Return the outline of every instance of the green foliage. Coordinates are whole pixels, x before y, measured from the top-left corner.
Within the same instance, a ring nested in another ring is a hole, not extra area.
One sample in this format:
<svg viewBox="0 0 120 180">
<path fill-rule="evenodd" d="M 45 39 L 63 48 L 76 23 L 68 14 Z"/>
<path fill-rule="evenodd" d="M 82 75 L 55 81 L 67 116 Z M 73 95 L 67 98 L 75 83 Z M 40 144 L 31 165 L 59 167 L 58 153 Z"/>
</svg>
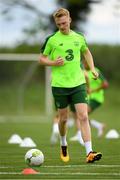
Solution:
<svg viewBox="0 0 120 180">
<path fill-rule="evenodd" d="M 21 43 L 23 44 L 19 44 L 16 46 L 11 48 L 9 47 L 1 47 L 0 49 L 0 53 L 39 53 L 40 51 L 40 44 L 30 45 L 29 43 L 29 45 L 26 43 Z"/>
<path fill-rule="evenodd" d="M 26 21 L 29 25 L 23 27 L 23 31 L 25 35 L 26 38 L 25 38 L 27 42 L 33 42 L 33 39 L 37 41 L 39 36 L 39 33 L 42 31 L 46 31 L 47 33 L 48 29 L 55 30 L 55 25 L 50 22 L 53 20 L 49 14 L 48 15 L 47 9 L 43 11 L 40 10 L 39 6 L 41 6 L 40 1 L 41 0 L 37 1 L 37 6 L 29 1 L 25 0 L 19 1 L 21 0 L 4 0 L 6 1 L 1 1 L 1 12 L 2 16 L 7 18 L 9 21 L 13 19 L 15 19 L 14 13 L 18 11 L 18 15 L 20 11 L 25 16 L 21 16 L 21 13 L 20 14 L 21 17 L 24 17 L 24 21 Z M 102 0 L 78 0 L 57 0 L 54 2 L 58 8 L 59 4 L 60 5 L 65 8 L 66 8 L 70 11 L 72 19 L 73 19 L 72 24 L 73 27 L 77 29 L 82 30 L 81 24 L 81 20 L 83 24 L 86 20 L 88 13 L 90 10 L 90 4 L 97 2 L 101 2 Z M 80 20 L 80 24 L 78 27 L 78 23 Z M 46 6 L 47 8 L 47 3 Z"/>
<path fill-rule="evenodd" d="M 41 31 L 39 30 L 44 30 L 49 27 L 49 22 L 46 20 L 48 19 L 47 10 L 44 14 L 44 11 L 41 11 L 39 7 L 40 3 L 39 5 L 40 2 L 37 2 L 38 5 L 32 3 L 32 2 L 25 0 L 20 1 L 16 0 L 5 0 L 0 2 L 1 8 L 1 13 L 2 17 L 9 21 L 11 21 L 15 19 L 16 18 L 15 13 L 18 13 L 20 17 L 21 18 L 22 18 L 25 23 L 25 21 L 29 24 L 26 28 L 26 24 L 23 28 L 23 32 L 27 35 L 29 36 L 28 40 L 33 39 L 33 36 L 38 33 Z M 43 23 L 46 22 L 48 23 Z M 35 40 L 35 37 L 34 38 Z"/>
<path fill-rule="evenodd" d="M 76 29 L 80 31 L 83 31 L 81 24 L 85 22 L 87 18 L 87 16 L 91 9 L 90 8 L 90 4 L 98 2 L 96 3 L 100 3 L 102 1 L 100 0 L 95 1 L 91 0 L 65 0 L 67 1 L 61 0 L 57 0 L 59 4 L 63 7 L 67 8 L 70 12 L 70 13 L 72 20 L 72 28 Z"/>
<path fill-rule="evenodd" d="M 120 80 L 120 75 L 119 71 L 120 63 L 120 47 L 119 45 L 114 46 L 102 45 L 91 45 L 90 48 L 93 55 L 96 66 L 100 67 L 100 68 L 105 74 L 108 79 L 112 80 L 116 80 L 116 81 Z"/>
</svg>

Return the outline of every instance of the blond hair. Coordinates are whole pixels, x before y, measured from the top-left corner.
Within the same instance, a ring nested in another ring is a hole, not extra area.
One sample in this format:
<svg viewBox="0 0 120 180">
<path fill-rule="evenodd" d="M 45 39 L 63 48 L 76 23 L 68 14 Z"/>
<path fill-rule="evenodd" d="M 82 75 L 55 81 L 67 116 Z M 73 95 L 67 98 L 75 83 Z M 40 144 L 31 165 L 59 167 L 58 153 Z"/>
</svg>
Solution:
<svg viewBox="0 0 120 180">
<path fill-rule="evenodd" d="M 70 14 L 68 10 L 64 8 L 61 8 L 59 9 L 53 13 L 53 15 L 54 19 L 64 16 L 70 17 Z"/>
</svg>

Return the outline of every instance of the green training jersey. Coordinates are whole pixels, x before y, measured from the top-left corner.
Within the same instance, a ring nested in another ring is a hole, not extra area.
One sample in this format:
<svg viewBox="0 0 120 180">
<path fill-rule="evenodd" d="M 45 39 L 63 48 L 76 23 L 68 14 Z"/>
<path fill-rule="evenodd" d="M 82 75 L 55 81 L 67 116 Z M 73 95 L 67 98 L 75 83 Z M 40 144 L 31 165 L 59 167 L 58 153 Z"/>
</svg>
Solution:
<svg viewBox="0 0 120 180">
<path fill-rule="evenodd" d="M 99 87 L 100 87 L 101 83 L 105 80 L 105 78 L 99 69 L 95 67 L 96 70 L 99 74 L 99 78 L 96 80 L 93 79 L 93 75 L 91 71 L 87 71 L 88 73 L 89 82 L 90 84 L 89 83 L 90 86 L 91 91 L 93 89 L 95 89 Z M 104 101 L 104 91 L 102 88 L 101 90 L 94 92 L 89 95 L 89 99 L 91 99 L 95 100 L 100 103 L 103 103 Z"/>
<path fill-rule="evenodd" d="M 54 87 L 59 87 L 70 88 L 78 86 L 85 83 L 85 79 L 84 74 L 80 67 L 81 58 L 81 54 L 86 51 L 87 47 L 86 42 L 83 35 L 80 34 L 73 31 L 69 31 L 71 32 L 67 35 L 62 34 L 60 31 L 57 31 L 57 32 L 47 38 L 41 50 L 41 51 L 43 54 L 44 55 L 49 56 L 50 60 L 55 61 L 59 56 L 63 58 L 64 62 L 64 65 L 62 66 L 52 66 L 51 85 Z"/>
</svg>

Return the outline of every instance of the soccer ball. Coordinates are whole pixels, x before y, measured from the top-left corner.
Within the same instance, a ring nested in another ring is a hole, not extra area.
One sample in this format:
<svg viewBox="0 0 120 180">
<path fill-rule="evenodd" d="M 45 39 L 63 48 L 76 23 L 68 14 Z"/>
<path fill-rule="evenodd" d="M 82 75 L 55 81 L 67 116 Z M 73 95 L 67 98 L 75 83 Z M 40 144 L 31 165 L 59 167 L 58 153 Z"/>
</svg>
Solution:
<svg viewBox="0 0 120 180">
<path fill-rule="evenodd" d="M 25 155 L 25 162 L 30 166 L 39 166 L 43 164 L 44 160 L 44 156 L 42 152 L 43 151 L 41 151 L 37 149 L 31 149 L 28 151 L 27 152 Z"/>
</svg>

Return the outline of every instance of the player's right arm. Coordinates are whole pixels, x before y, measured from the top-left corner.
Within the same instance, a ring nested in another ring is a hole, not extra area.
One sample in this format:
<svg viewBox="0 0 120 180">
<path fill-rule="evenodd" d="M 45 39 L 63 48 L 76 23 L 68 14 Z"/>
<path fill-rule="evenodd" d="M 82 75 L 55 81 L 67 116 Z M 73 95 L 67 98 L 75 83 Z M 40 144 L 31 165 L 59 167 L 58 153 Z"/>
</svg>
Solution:
<svg viewBox="0 0 120 180">
<path fill-rule="evenodd" d="M 41 54 L 40 53 L 39 62 L 41 65 L 52 66 L 60 66 L 64 65 L 64 61 L 60 56 L 53 61 L 49 59 L 49 57 L 43 54 Z"/>
<path fill-rule="evenodd" d="M 50 66 L 62 66 L 64 64 L 64 60 L 59 56 L 57 58 L 53 60 L 53 58 L 51 61 L 50 57 L 51 53 L 52 52 L 54 47 L 53 46 L 53 42 L 51 42 L 51 37 L 53 36 L 48 36 L 45 41 L 41 49 L 41 53 L 39 57 L 39 62 L 41 65 Z"/>
</svg>

